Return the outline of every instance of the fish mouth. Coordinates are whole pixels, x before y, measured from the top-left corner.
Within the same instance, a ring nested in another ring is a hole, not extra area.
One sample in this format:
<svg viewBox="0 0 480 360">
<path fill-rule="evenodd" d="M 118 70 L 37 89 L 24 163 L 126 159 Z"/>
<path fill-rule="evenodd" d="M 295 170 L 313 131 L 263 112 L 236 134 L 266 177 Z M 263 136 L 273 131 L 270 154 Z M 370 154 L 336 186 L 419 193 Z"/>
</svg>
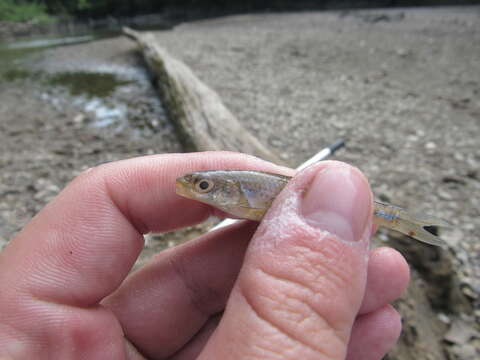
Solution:
<svg viewBox="0 0 480 360">
<path fill-rule="evenodd" d="M 190 184 L 188 180 L 187 180 L 185 176 L 184 176 L 177 178 L 175 184 L 175 188 L 176 194 L 177 194 L 184 197 L 190 198 L 192 197 L 190 189 Z"/>
</svg>

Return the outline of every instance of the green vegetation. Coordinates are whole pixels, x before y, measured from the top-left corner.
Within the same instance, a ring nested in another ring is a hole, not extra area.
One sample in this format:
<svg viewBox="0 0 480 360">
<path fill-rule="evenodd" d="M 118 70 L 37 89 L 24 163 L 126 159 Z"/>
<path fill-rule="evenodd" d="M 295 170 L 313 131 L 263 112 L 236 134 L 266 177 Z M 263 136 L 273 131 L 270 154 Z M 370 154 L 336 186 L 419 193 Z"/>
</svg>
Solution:
<svg viewBox="0 0 480 360">
<path fill-rule="evenodd" d="M 21 69 L 15 68 L 13 68 L 6 71 L 2 74 L 2 78 L 6 81 L 10 82 L 18 80 L 22 80 L 27 78 L 31 75 L 28 71 Z"/>
<path fill-rule="evenodd" d="M 28 1 L 0 0 L 0 20 L 14 22 L 18 22 L 33 21 L 37 23 L 47 23 L 53 21 L 53 19 L 46 11 L 47 7 L 43 4 L 36 2 Z"/>
<path fill-rule="evenodd" d="M 176 16 L 188 16 L 188 14 L 202 14 L 206 16 L 226 13 L 251 11 L 309 9 L 370 7 L 415 6 L 423 5 L 472 4 L 478 3 L 478 0 L 463 0 L 459 1 L 447 0 L 373 0 L 369 1 L 361 0 L 340 0 L 336 1 L 320 0 L 226 0 L 0 0 L 0 20 L 17 21 L 48 21 L 57 17 L 74 17 L 78 19 L 86 19 L 99 18 L 111 16 L 115 17 L 164 12 L 171 12 Z"/>
<path fill-rule="evenodd" d="M 17 82 L 17 81 L 21 82 L 26 80 L 41 81 L 44 75 L 41 71 L 31 71 L 17 66 L 13 66 L 6 69 L 0 70 L 0 82 Z"/>
<path fill-rule="evenodd" d="M 67 89 L 71 95 L 77 96 L 82 95 L 90 98 L 95 97 L 103 98 L 111 95 L 117 87 L 127 85 L 133 81 L 123 80 L 119 79 L 115 74 L 106 73 L 78 72 L 63 72 L 52 74 L 48 74 L 43 72 L 31 71 L 19 67 L 13 66 L 0 72 L 0 82 L 11 82 L 31 80 L 45 84 L 56 86 L 61 86 Z"/>
<path fill-rule="evenodd" d="M 0 83 L 4 81 L 9 82 L 31 78 L 37 75 L 36 73 L 34 74 L 24 69 L 18 64 L 19 60 L 33 53 L 36 49 L 9 49 L 4 47 L 0 47 Z"/>
<path fill-rule="evenodd" d="M 70 93 L 73 95 L 85 95 L 91 97 L 106 97 L 113 93 L 116 87 L 128 84 L 131 81 L 122 80 L 118 79 L 114 74 L 106 73 L 76 72 L 63 72 L 52 75 L 48 82 L 52 85 L 59 86 L 64 86 L 69 89 Z"/>
</svg>

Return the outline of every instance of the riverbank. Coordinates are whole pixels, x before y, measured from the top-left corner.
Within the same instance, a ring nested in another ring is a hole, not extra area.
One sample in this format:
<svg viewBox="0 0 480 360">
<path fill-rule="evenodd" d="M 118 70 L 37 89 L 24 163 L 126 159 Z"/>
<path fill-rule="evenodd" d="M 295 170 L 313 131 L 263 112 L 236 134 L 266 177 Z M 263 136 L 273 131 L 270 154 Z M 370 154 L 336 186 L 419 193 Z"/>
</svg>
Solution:
<svg viewBox="0 0 480 360">
<path fill-rule="evenodd" d="M 397 248 L 405 254 L 413 269 L 413 281 L 408 294 L 397 303 L 405 320 L 404 333 L 396 349 L 388 357 L 392 359 L 476 359 L 480 353 L 480 312 L 474 311 L 480 304 L 480 247 L 477 236 L 480 229 L 480 200 L 470 195 L 480 189 L 478 170 L 480 163 L 478 143 L 480 136 L 480 48 L 470 45 L 480 43 L 480 7 L 464 8 L 380 10 L 371 11 L 277 14 L 236 16 L 182 24 L 172 31 L 155 33 L 158 43 L 189 65 L 200 78 L 217 91 L 227 106 L 248 129 L 294 168 L 324 145 L 339 137 L 347 139 L 347 148 L 338 153 L 338 159 L 354 164 L 367 174 L 375 195 L 379 198 L 423 214 L 430 213 L 446 219 L 454 225 L 451 229 L 442 229 L 440 235 L 448 242 L 449 250 L 433 249 L 381 230 L 376 240 Z"/>
<path fill-rule="evenodd" d="M 4 246 L 9 238 L 24 226 L 51 198 L 80 172 L 98 164 L 147 154 L 182 151 L 172 126 L 167 120 L 160 102 L 145 70 L 140 56 L 136 52 L 134 46 L 126 39 L 118 38 L 44 50 L 13 50 L 3 53 L 0 73 L 0 247 Z"/>
<path fill-rule="evenodd" d="M 41 33 L 44 31 L 45 25 L 39 25 L 32 21 L 20 22 L 4 21 L 0 21 L 0 40 L 4 41 L 10 39 L 23 36 L 28 36 L 34 33 Z"/>
<path fill-rule="evenodd" d="M 158 13 L 156 14 L 151 14 L 128 17 L 108 17 L 97 19 L 76 20 L 72 18 L 53 18 L 48 22 L 39 22 L 32 20 L 22 22 L 0 21 L 0 42 L 9 42 L 26 38 L 46 36 L 51 37 L 56 37 L 60 34 L 64 36 L 78 36 L 89 35 L 93 33 L 101 37 L 110 37 L 120 35 L 122 26 L 131 26 L 142 29 L 148 28 L 163 29 L 169 29 L 179 22 L 175 14 L 169 14 Z"/>
<path fill-rule="evenodd" d="M 440 234 L 450 245 L 446 251 L 421 245 L 409 260 L 415 267 L 413 287 L 432 290 L 422 304 L 406 297 L 398 304 L 407 322 L 400 346 L 390 355 L 390 359 L 445 359 L 476 359 L 478 350 L 480 313 L 473 311 L 460 312 L 462 302 L 452 298 L 459 293 L 477 310 L 480 298 L 480 267 L 478 234 L 480 230 L 480 200 L 472 195 L 480 189 L 478 140 L 480 136 L 480 48 L 471 45 L 480 43 L 480 8 L 382 10 L 355 12 L 303 13 L 238 16 L 186 23 L 172 30 L 155 33 L 159 43 L 190 66 L 200 78 L 217 91 L 226 105 L 248 129 L 293 167 L 339 136 L 347 139 L 347 148 L 339 152 L 337 158 L 355 165 L 366 173 L 377 197 L 422 213 L 431 213 L 449 220 L 455 227 Z M 23 71 L 0 83 L 0 168 L 0 228 L 5 241 L 81 170 L 99 163 L 154 152 L 182 151 L 167 120 L 160 120 L 159 124 L 139 125 L 154 119 L 162 119 L 156 94 L 149 82 L 134 44 L 122 37 L 51 49 L 15 64 Z M 103 97 L 71 92 L 72 76 L 113 74 L 113 90 Z M 432 328 L 442 336 L 440 343 L 431 344 L 423 342 Z M 95 127 L 104 114 L 112 117 L 103 128 Z M 380 231 L 377 241 L 389 241 L 391 234 Z M 61 76 L 55 85 L 43 81 L 53 76 Z M 400 238 L 388 244 L 412 244 Z M 445 265 L 443 253 L 454 259 Z"/>
</svg>

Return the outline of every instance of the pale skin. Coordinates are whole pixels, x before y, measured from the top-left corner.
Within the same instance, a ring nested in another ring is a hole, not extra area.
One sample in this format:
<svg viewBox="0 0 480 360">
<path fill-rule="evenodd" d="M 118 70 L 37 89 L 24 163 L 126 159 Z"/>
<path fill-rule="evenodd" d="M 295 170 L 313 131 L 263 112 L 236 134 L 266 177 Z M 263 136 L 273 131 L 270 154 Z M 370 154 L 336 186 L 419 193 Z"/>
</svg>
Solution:
<svg viewBox="0 0 480 360">
<path fill-rule="evenodd" d="M 9 244 L 0 257 L 0 359 L 129 359 L 328 359 L 371 360 L 380 359 L 396 343 L 401 327 L 399 314 L 388 304 L 401 295 L 409 282 L 409 270 L 404 258 L 395 250 L 387 248 L 368 250 L 368 241 L 371 235 L 371 193 L 367 181 L 359 171 L 343 163 L 323 162 L 297 175 L 277 199 L 261 224 L 244 221 L 229 228 L 206 234 L 188 243 L 160 253 L 134 274 L 128 274 L 143 246 L 143 233 L 164 232 L 201 222 L 214 212 L 212 207 L 175 195 L 175 178 L 188 172 L 211 169 L 250 169 L 294 175 L 293 171 L 242 154 L 219 152 L 151 156 L 107 164 L 81 174 L 35 217 Z M 309 194 L 319 188 L 328 189 L 318 201 L 312 202 Z M 321 207 L 323 216 L 317 221 L 317 206 Z"/>
</svg>

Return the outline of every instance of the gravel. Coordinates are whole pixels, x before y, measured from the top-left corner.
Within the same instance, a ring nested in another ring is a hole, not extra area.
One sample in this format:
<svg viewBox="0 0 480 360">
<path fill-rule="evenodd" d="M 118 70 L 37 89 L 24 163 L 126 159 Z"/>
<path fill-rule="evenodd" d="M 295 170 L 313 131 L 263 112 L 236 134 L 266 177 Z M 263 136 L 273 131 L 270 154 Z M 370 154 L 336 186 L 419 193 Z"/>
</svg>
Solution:
<svg viewBox="0 0 480 360">
<path fill-rule="evenodd" d="M 200 78 L 217 91 L 227 106 L 249 130 L 272 148 L 294 168 L 324 146 L 339 138 L 346 138 L 347 146 L 336 158 L 356 165 L 367 175 L 377 197 L 420 213 L 430 213 L 448 220 L 453 225 L 451 229 L 441 229 L 440 235 L 447 241 L 449 249 L 442 253 L 421 247 L 413 250 L 399 245 L 399 249 L 415 254 L 407 257 L 425 279 L 432 304 L 436 312 L 453 311 L 452 317 L 466 317 L 477 322 L 467 330 L 476 333 L 462 344 L 438 350 L 440 355 L 458 359 L 458 349 L 464 347 L 466 354 L 474 347 L 480 356 L 479 318 L 474 316 L 472 309 L 480 307 L 480 198 L 472 195 L 480 191 L 480 146 L 480 47 L 474 44 L 480 44 L 480 7 L 456 8 L 377 10 L 352 12 L 316 12 L 237 16 L 183 24 L 170 31 L 155 32 L 159 43 L 190 66 Z M 412 348 L 411 335 L 418 344 L 412 347 L 419 351 L 426 345 L 419 342 L 414 325 L 406 324 L 401 344 L 404 349 Z M 432 352 L 422 351 L 421 359 L 428 359 Z M 409 358 L 400 351 L 394 359 Z M 404 310 L 417 313 L 415 307 Z"/>
<path fill-rule="evenodd" d="M 345 138 L 348 146 L 335 157 L 356 165 L 367 175 L 377 197 L 421 213 L 428 212 L 447 219 L 454 227 L 440 231 L 449 248 L 442 253 L 419 247 L 408 260 L 419 272 L 414 289 L 436 287 L 437 292 L 447 286 L 445 268 L 448 272 L 448 296 L 459 301 L 436 299 L 448 308 L 435 308 L 435 301 L 430 300 L 436 316 L 407 299 L 399 304 L 406 321 L 400 346 L 389 359 L 407 359 L 424 334 L 418 331 L 432 328 L 447 336 L 438 354 L 454 359 L 474 357 L 480 353 L 480 313 L 472 310 L 480 308 L 480 196 L 480 166 L 480 7 L 377 10 L 353 12 L 316 12 L 236 16 L 182 24 L 173 30 L 155 32 L 160 44 L 189 65 L 198 76 L 218 92 L 227 106 L 249 130 L 294 167 L 337 138 Z M 0 247 L 71 179 L 82 170 L 103 162 L 149 153 L 182 151 L 143 70 L 143 65 L 127 39 L 118 38 L 48 50 L 29 67 L 44 74 L 69 71 L 106 72 L 132 82 L 118 86 L 112 94 L 92 105 L 90 96 L 69 95 L 67 88 L 46 86 L 31 78 L 0 83 Z M 97 107 L 122 110 L 113 123 L 99 128 Z M 429 359 L 433 353 L 424 342 L 415 354 L 415 359 Z M 149 245 L 155 251 L 171 244 L 168 238 L 161 247 Z M 426 315 L 420 320 L 411 320 L 418 312 Z M 380 239 L 389 239 L 389 233 L 380 232 Z M 441 266 L 443 273 L 435 273 L 435 266 Z"/>
</svg>

